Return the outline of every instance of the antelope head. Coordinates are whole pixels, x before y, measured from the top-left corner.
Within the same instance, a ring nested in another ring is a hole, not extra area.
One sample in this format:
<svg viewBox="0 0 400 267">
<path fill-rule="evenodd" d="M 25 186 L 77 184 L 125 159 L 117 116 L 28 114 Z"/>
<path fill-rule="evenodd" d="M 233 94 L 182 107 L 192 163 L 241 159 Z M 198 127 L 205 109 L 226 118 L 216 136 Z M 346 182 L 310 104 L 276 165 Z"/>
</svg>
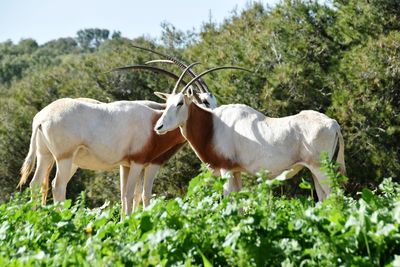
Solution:
<svg viewBox="0 0 400 267">
<path fill-rule="evenodd" d="M 229 66 L 216 67 L 205 71 L 198 75 L 189 82 L 185 86 L 179 93 L 176 93 L 182 78 L 187 70 L 193 66 L 200 63 L 195 62 L 187 67 L 181 75 L 174 88 L 171 94 L 168 94 L 156 92 L 157 95 L 162 94 L 163 98 L 166 99 L 166 107 L 162 115 L 157 122 L 154 129 L 158 134 L 163 134 L 176 128 L 184 125 L 187 120 L 189 116 L 189 106 L 193 101 L 197 103 L 203 103 L 198 93 L 190 89 L 191 85 L 203 76 L 211 72 L 224 69 L 235 69 L 239 70 L 250 71 L 241 67 Z"/>
</svg>

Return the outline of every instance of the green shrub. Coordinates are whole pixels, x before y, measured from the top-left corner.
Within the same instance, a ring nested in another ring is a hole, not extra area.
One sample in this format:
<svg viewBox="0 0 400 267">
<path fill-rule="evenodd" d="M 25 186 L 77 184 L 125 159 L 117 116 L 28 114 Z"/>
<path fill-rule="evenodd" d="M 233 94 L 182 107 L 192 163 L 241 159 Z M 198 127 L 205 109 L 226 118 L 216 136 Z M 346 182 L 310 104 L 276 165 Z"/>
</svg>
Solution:
<svg viewBox="0 0 400 267">
<path fill-rule="evenodd" d="M 84 194 L 72 206 L 70 200 L 62 204 L 42 207 L 37 203 L 27 202 L 28 195 L 16 193 L 11 201 L 0 206 L 0 264 L 11 266 L 66 266 L 70 265 L 89 266 L 122 266 L 126 265 L 141 266 L 165 266 L 186 265 L 225 266 L 229 265 L 242 266 L 383 266 L 400 260 L 400 185 L 385 178 L 377 190 L 363 189 L 358 200 L 346 196 L 339 190 L 323 202 L 314 203 L 312 199 L 303 197 L 295 199 L 274 196 L 272 190 L 282 182 L 278 180 L 267 180 L 264 175 L 260 175 L 255 186 L 245 188 L 241 193 L 234 193 L 222 199 L 223 180 L 204 171 L 191 180 L 186 197 L 167 200 L 163 197 L 153 199 L 149 207 L 120 221 L 120 205 L 114 205 L 91 209 L 86 208 Z M 329 173 L 330 179 L 336 179 L 337 175 L 333 171 Z M 331 170 L 335 167 L 325 163 L 325 169 Z"/>
</svg>

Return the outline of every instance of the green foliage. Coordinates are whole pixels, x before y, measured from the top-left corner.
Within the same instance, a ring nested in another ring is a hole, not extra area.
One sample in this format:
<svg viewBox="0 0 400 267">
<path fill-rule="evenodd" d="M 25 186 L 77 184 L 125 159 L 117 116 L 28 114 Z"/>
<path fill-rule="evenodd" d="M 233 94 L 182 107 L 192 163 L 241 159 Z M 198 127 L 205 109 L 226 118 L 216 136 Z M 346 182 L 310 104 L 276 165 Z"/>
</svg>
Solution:
<svg viewBox="0 0 400 267">
<path fill-rule="evenodd" d="M 169 23 L 165 22 L 164 21 L 161 25 L 162 29 L 162 34 L 161 38 L 166 47 L 170 49 L 179 48 L 183 48 L 195 42 L 196 37 L 196 33 L 192 31 L 182 32 L 184 31 L 177 30 L 175 26 Z"/>
<path fill-rule="evenodd" d="M 89 50 L 92 48 L 96 48 L 103 42 L 108 39 L 109 35 L 109 30 L 106 29 L 93 28 L 89 29 L 79 30 L 77 33 L 77 40 L 80 46 L 85 50 Z"/>
<path fill-rule="evenodd" d="M 356 46 L 345 54 L 341 62 L 340 71 L 337 75 L 343 77 L 337 81 L 337 89 L 333 94 L 334 103 L 332 107 L 333 112 L 345 130 L 344 137 L 347 142 L 347 152 L 349 156 L 358 155 L 348 162 L 350 173 L 356 169 L 361 176 L 377 175 L 382 176 L 398 176 L 400 165 L 399 157 L 400 153 L 400 119 L 398 115 L 400 111 L 399 103 L 400 97 L 400 60 L 400 33 L 394 33 L 369 40 L 361 46 Z"/>
<path fill-rule="evenodd" d="M 8 198 L 10 192 L 14 192 L 16 190 L 16 186 L 18 179 L 22 161 L 25 157 L 29 146 L 29 138 L 31 130 L 31 118 L 34 114 L 34 110 L 28 106 L 21 107 L 14 99 L 4 99 L 0 98 L 0 147 L 3 149 L 0 149 L 0 185 L 1 191 L 0 198 L 0 202 L 2 202 Z"/>
<path fill-rule="evenodd" d="M 0 44 L 0 83 L 3 83 L 9 85 L 14 78 L 18 79 L 22 77 L 24 70 L 28 68 L 29 64 L 32 59 L 31 55 L 37 50 L 38 44 L 34 40 L 30 39 L 22 40 L 18 45 L 13 45 L 11 41 L 9 41 Z"/>
<path fill-rule="evenodd" d="M 239 193 L 232 194 L 227 198 L 222 198 L 223 180 L 205 171 L 190 181 L 188 193 L 185 197 L 166 200 L 162 198 L 154 199 L 146 210 L 135 213 L 120 221 L 120 205 L 104 206 L 92 210 L 86 208 L 84 194 L 73 206 L 69 200 L 63 204 L 41 207 L 37 203 L 27 202 L 27 194 L 15 194 L 11 201 L 0 206 L 0 264 L 10 266 L 68 266 L 72 265 L 87 266 L 173 266 L 178 265 L 193 266 L 280 266 L 383 266 L 397 261 L 400 254 L 400 185 L 386 178 L 377 190 L 364 189 L 359 200 L 339 194 L 315 205 L 313 200 L 302 198 L 290 200 L 272 195 L 273 188 L 280 185 L 280 180 L 266 180 L 264 175 L 259 176 L 257 184 Z"/>
</svg>

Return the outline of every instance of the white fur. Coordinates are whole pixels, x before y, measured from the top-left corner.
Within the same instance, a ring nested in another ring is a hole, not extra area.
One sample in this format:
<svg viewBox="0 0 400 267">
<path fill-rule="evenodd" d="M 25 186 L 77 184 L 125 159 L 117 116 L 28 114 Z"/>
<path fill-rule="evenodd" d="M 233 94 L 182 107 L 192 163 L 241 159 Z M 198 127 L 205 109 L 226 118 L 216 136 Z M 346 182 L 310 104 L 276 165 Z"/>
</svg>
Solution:
<svg viewBox="0 0 400 267">
<path fill-rule="evenodd" d="M 213 95 L 210 93 L 200 93 L 199 95 L 199 99 L 200 97 L 202 103 L 204 107 L 213 109 L 217 107 L 218 105 L 217 100 L 214 95 Z"/>
<path fill-rule="evenodd" d="M 33 152 L 38 158 L 37 166 L 34 177 L 30 184 L 33 192 L 39 185 L 48 181 L 43 181 L 46 177 L 45 173 L 55 162 L 57 166 L 56 176 L 52 184 L 54 200 L 59 201 L 65 200 L 66 185 L 78 167 L 95 170 L 106 170 L 113 169 L 119 166 L 127 168 L 125 175 L 131 175 L 134 183 L 137 177 L 145 166 L 127 161 L 124 156 L 136 153 L 142 149 L 151 134 L 152 126 L 151 119 L 163 106 L 155 102 L 143 101 L 120 101 L 107 104 L 99 102 L 80 99 L 71 99 L 65 98 L 53 102 L 40 111 L 33 120 L 33 136 L 37 136 L 30 142 L 35 142 L 37 147 Z M 121 183 L 121 196 L 125 212 L 130 212 L 132 202 L 130 198 L 135 184 L 131 188 Z M 132 168 L 139 171 L 135 173 L 131 172 Z"/>
<path fill-rule="evenodd" d="M 312 172 L 319 199 L 324 199 L 331 191 L 325 175 L 319 169 L 320 156 L 323 151 L 327 151 L 332 158 L 337 144 L 340 144 L 337 162 L 341 165 L 341 171 L 345 172 L 343 141 L 339 124 L 334 120 L 321 113 L 314 111 L 303 111 L 296 115 L 280 118 L 269 118 L 248 106 L 239 104 L 223 105 L 213 110 L 206 110 L 212 114 L 213 124 L 213 136 L 212 141 L 216 152 L 239 165 L 242 170 L 253 174 L 261 170 L 267 170 L 270 176 L 274 177 L 286 170 L 291 170 L 286 177 L 290 178 L 305 166 Z M 156 124 L 155 130 L 161 134 L 180 126 L 185 137 L 185 125 L 188 118 L 188 107 L 177 108 L 176 103 L 185 97 L 181 94 L 176 94 L 169 97 L 165 111 Z M 239 191 L 241 183 L 230 181 L 225 187 L 227 191 Z M 220 169 L 221 173 L 225 175 L 230 173 L 229 170 Z M 236 170 L 232 170 L 236 180 L 240 180 Z M 190 101 L 185 101 L 186 106 L 190 105 Z M 231 186 L 235 184 L 239 186 Z"/>
</svg>

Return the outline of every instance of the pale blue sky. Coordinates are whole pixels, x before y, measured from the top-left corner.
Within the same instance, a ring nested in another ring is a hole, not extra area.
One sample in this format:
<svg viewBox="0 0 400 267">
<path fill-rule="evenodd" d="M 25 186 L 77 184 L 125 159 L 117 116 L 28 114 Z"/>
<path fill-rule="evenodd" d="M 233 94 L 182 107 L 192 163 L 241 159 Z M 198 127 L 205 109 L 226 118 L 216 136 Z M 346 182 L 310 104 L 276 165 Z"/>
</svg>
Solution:
<svg viewBox="0 0 400 267">
<path fill-rule="evenodd" d="M 160 24 L 165 21 L 171 23 L 181 30 L 199 29 L 203 22 L 208 21 L 210 11 L 214 21 L 218 23 L 222 22 L 224 18 L 229 17 L 233 9 L 243 10 L 250 0 L 199 0 L 195 1 L 171 0 L 114 0 L 110 1 L 102 0 L 0 0 L 0 43 L 10 39 L 15 43 L 22 38 L 33 38 L 40 44 L 61 37 L 75 37 L 78 30 L 86 28 L 102 28 L 121 31 L 123 36 L 130 38 L 146 35 L 153 37 L 159 37 L 161 32 Z M 258 1 L 271 6 L 279 0 L 277 0 Z"/>
</svg>

